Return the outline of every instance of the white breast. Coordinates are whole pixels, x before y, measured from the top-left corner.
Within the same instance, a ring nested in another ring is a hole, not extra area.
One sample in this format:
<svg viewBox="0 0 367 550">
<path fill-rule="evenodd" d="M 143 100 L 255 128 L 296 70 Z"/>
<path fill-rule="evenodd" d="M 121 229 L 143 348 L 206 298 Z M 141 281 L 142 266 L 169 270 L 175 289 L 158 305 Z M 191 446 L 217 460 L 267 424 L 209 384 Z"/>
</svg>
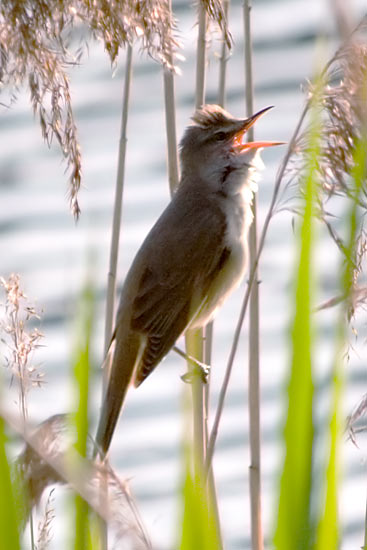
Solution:
<svg viewBox="0 0 367 550">
<path fill-rule="evenodd" d="M 222 207 L 226 217 L 226 227 L 225 242 L 226 246 L 230 251 L 230 255 L 224 266 L 213 281 L 206 297 L 197 314 L 191 323 L 189 328 L 197 328 L 205 325 L 213 318 L 217 310 L 223 303 L 228 296 L 240 283 L 245 273 L 247 265 L 248 251 L 247 241 L 248 231 L 253 218 L 251 206 L 253 191 L 248 192 L 247 187 L 245 193 L 241 192 L 234 195 L 227 196 L 222 203 Z"/>
<path fill-rule="evenodd" d="M 240 283 L 244 275 L 247 265 L 248 247 L 247 243 L 248 239 L 248 231 L 253 219 L 251 205 L 253 193 L 248 194 L 246 189 L 246 193 L 241 192 L 227 198 L 223 205 L 225 210 L 227 225 L 225 240 L 227 248 L 232 252 L 228 263 L 219 275 L 223 288 L 223 301 L 228 294 Z"/>
</svg>

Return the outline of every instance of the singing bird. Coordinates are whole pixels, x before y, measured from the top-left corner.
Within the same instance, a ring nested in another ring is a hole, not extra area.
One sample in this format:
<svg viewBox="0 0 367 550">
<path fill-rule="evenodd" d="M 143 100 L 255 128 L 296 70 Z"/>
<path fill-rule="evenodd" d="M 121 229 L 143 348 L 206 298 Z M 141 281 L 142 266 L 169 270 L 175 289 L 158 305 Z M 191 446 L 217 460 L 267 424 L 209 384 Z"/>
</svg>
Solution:
<svg viewBox="0 0 367 550">
<path fill-rule="evenodd" d="M 187 127 L 180 145 L 181 179 L 173 198 L 149 233 L 135 257 L 123 286 L 113 335 L 114 349 L 109 379 L 102 407 L 96 439 L 97 448 L 103 455 L 107 453 L 126 393 L 130 384 L 139 386 L 160 362 L 186 330 L 196 329 L 207 324 L 226 298 L 243 278 L 247 262 L 247 234 L 253 218 L 251 207 L 253 195 L 257 189 L 257 171 L 262 165 L 259 155 L 259 149 L 280 144 L 280 142 L 245 142 L 245 133 L 270 107 L 263 109 L 247 119 L 237 119 L 217 105 L 206 105 L 194 113 L 191 125 Z"/>
</svg>

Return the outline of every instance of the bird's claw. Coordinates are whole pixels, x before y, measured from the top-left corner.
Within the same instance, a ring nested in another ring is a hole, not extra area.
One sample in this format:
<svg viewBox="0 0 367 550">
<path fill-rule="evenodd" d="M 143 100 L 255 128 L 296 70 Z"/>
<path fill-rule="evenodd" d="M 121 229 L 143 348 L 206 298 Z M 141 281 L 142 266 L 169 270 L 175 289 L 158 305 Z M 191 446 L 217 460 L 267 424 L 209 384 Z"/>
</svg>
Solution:
<svg viewBox="0 0 367 550">
<path fill-rule="evenodd" d="M 181 379 L 186 383 L 192 384 L 194 382 L 195 378 L 199 378 L 202 382 L 206 384 L 208 382 L 208 378 L 210 373 L 210 366 L 200 362 L 196 360 L 195 361 L 192 366 L 188 372 L 181 376 Z"/>
</svg>

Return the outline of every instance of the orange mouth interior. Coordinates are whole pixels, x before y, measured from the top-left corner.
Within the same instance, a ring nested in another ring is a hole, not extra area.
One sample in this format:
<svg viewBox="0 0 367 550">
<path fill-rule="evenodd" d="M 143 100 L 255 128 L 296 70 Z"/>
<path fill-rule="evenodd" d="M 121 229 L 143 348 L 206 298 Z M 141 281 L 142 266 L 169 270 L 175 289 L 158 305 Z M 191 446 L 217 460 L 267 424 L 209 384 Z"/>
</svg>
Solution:
<svg viewBox="0 0 367 550">
<path fill-rule="evenodd" d="M 263 116 L 266 112 L 273 107 L 268 107 L 263 109 L 248 119 L 245 123 L 243 129 L 236 133 L 233 140 L 233 147 L 236 152 L 240 153 L 245 152 L 251 149 L 258 149 L 280 145 L 286 144 L 285 142 L 277 141 L 264 141 L 244 142 L 245 135 L 258 119 Z"/>
<path fill-rule="evenodd" d="M 233 148 L 237 151 L 235 152 L 241 153 L 247 151 L 251 149 L 257 149 L 285 144 L 285 142 L 266 141 L 242 142 L 247 130 L 239 132 L 235 135 L 233 142 Z"/>
</svg>

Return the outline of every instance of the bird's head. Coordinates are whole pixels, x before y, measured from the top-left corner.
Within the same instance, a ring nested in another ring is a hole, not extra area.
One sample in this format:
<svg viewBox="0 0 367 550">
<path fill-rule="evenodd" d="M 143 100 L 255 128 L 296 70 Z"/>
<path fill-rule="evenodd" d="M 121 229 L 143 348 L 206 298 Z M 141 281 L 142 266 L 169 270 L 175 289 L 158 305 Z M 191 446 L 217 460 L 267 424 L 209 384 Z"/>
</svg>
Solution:
<svg viewBox="0 0 367 550">
<path fill-rule="evenodd" d="M 234 117 L 218 105 L 207 105 L 196 111 L 192 118 L 193 124 L 187 128 L 180 144 L 182 174 L 191 180 L 198 179 L 210 186 L 213 191 L 236 192 L 243 185 L 258 166 L 257 157 L 257 152 L 263 148 L 278 145 L 283 142 L 246 142 L 246 133 L 256 121 L 272 107 L 263 109 L 247 119 L 238 119 Z"/>
</svg>

